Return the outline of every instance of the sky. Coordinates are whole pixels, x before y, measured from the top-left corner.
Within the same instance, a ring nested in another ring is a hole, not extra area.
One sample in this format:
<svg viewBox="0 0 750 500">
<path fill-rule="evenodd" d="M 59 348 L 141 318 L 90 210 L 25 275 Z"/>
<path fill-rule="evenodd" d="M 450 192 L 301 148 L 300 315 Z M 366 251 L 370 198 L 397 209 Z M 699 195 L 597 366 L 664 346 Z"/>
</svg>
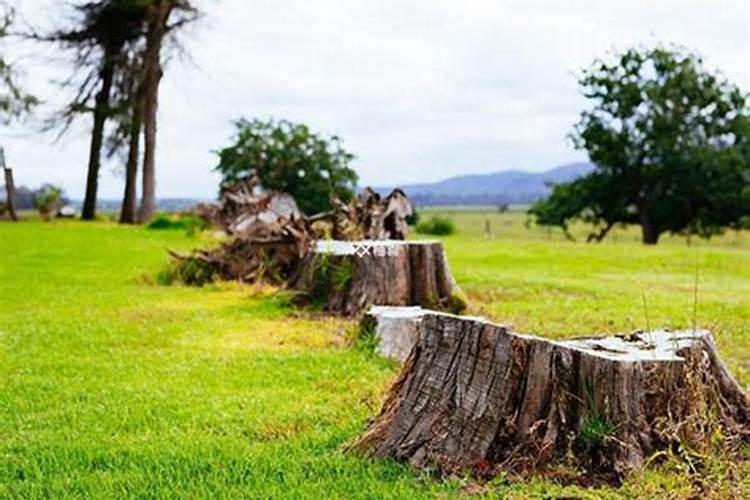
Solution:
<svg viewBox="0 0 750 500">
<path fill-rule="evenodd" d="M 567 136 L 586 104 L 577 87 L 576 75 L 595 58 L 638 44 L 675 43 L 703 55 L 708 67 L 719 71 L 746 90 L 750 90 L 750 0 L 493 0 L 315 0 L 198 0 L 207 14 L 185 34 L 182 42 L 191 57 L 170 59 L 161 88 L 157 158 L 157 196 L 214 198 L 219 180 L 214 151 L 230 143 L 233 133 L 232 121 L 242 117 L 275 118 L 303 122 L 319 133 L 342 136 L 345 148 L 357 156 L 353 164 L 363 185 L 392 185 L 440 180 L 450 176 L 513 169 L 539 171 L 586 158 L 585 153 L 574 149 Z M 61 185 L 72 198 L 83 197 L 91 117 L 85 116 L 65 137 L 39 133 L 39 123 L 65 96 L 49 81 L 68 77 L 70 70 L 53 50 L 36 47 L 5 46 L 25 72 L 24 83 L 46 102 L 30 122 L 0 130 L 0 141 L 18 184 L 36 186 L 46 181 Z M 59 22 L 64 3 L 51 0 L 23 0 L 17 4 L 26 19 L 39 27 Z M 100 198 L 120 198 L 123 186 L 122 160 L 105 161 L 100 178 Z"/>
</svg>

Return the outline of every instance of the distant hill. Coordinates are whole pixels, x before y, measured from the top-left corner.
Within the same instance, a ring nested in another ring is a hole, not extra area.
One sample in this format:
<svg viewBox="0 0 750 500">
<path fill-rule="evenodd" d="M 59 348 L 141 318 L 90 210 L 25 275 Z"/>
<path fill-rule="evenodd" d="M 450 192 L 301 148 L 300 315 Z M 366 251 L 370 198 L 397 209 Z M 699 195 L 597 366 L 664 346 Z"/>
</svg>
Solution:
<svg viewBox="0 0 750 500">
<path fill-rule="evenodd" d="M 529 204 L 550 195 L 549 183 L 557 184 L 571 181 L 592 171 L 595 166 L 587 161 L 560 166 L 544 172 L 531 172 L 516 170 L 510 170 L 487 174 L 477 174 L 453 177 L 434 183 L 423 183 L 400 186 L 415 205 L 485 205 L 508 204 Z M 380 186 L 375 190 L 386 195 L 393 188 Z"/>
</svg>

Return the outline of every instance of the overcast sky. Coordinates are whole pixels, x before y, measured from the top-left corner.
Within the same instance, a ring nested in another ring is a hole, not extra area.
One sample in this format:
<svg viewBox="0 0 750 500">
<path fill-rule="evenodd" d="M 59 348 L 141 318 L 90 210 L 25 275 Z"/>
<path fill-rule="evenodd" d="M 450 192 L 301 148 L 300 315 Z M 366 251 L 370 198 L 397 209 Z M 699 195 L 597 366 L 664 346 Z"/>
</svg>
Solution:
<svg viewBox="0 0 750 500">
<path fill-rule="evenodd" d="M 566 137 L 584 104 L 574 78 L 581 68 L 611 49 L 660 42 L 681 44 L 703 55 L 708 64 L 750 91 L 750 0 L 513 0 L 364 0 L 201 0 L 212 9 L 184 40 L 193 62 L 170 61 L 162 87 L 159 120 L 157 191 L 159 197 L 214 197 L 219 178 L 211 171 L 217 160 L 211 151 L 227 144 L 232 135 L 231 121 L 240 117 L 281 118 L 304 122 L 319 132 L 343 136 L 346 148 L 358 157 L 354 164 L 363 184 L 387 185 L 436 180 L 455 175 L 512 169 L 541 170 L 587 157 L 573 149 Z M 31 125 L 2 130 L 0 137 L 19 184 L 58 183 L 73 197 L 83 196 L 90 116 L 85 118 L 76 129 L 57 143 L 51 135 L 40 136 Z M 27 85 L 50 103 L 60 98 L 47 81 L 52 77 L 64 78 L 68 71 L 47 60 L 54 52 L 27 49 L 18 59 L 25 68 Z M 18 5 L 30 21 L 44 25 L 60 12 L 62 1 L 22 0 Z M 118 160 L 103 167 L 100 191 L 103 198 L 120 198 L 123 180 Z"/>
</svg>

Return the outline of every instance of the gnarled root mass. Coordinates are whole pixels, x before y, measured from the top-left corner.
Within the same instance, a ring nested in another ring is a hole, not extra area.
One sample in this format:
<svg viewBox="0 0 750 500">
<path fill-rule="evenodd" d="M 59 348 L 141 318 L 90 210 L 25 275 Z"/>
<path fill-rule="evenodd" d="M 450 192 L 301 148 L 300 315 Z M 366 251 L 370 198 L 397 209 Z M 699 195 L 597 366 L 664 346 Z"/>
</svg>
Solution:
<svg viewBox="0 0 750 500">
<path fill-rule="evenodd" d="M 304 219 L 283 220 L 279 223 L 264 226 L 252 233 L 243 233 L 215 248 L 195 250 L 191 253 L 186 255 L 170 252 L 174 262 L 170 270 L 169 280 L 178 280 L 186 284 L 199 286 L 217 280 L 234 280 L 246 283 L 263 282 L 281 286 L 297 271 L 299 264 L 308 251 L 313 241 L 309 236 L 309 227 Z"/>
<path fill-rule="evenodd" d="M 307 217 L 300 211 L 294 198 L 286 193 L 261 189 L 261 180 L 256 174 L 235 182 L 222 184 L 220 204 L 200 204 L 194 208 L 194 213 L 210 224 L 223 227 L 232 239 L 214 248 L 196 250 L 187 256 L 171 252 L 174 259 L 170 269 L 161 274 L 162 281 L 178 280 L 191 285 L 199 285 L 216 280 L 237 280 L 243 282 L 269 282 L 275 285 L 286 285 L 303 271 L 300 266 L 316 240 L 331 237 L 348 240 L 404 240 L 408 233 L 407 218 L 413 214 L 412 206 L 404 193 L 397 188 L 385 198 L 367 187 L 347 204 L 337 199 L 332 200 L 333 207 L 331 211 Z"/>
<path fill-rule="evenodd" d="M 537 470 L 567 457 L 588 472 L 620 478 L 644 464 L 653 454 L 676 445 L 699 452 L 714 449 L 718 438 L 724 446 L 733 449 L 749 436 L 750 426 L 750 402 L 721 362 L 710 334 L 704 331 L 676 332 L 658 331 L 627 336 L 554 341 L 514 333 L 505 327 L 480 320 L 440 314 L 424 315 L 418 340 L 389 393 L 381 411 L 358 440 L 350 446 L 378 457 L 391 457 L 420 468 L 436 467 L 445 474 L 469 470 L 481 476 L 501 469 L 514 471 Z"/>
</svg>

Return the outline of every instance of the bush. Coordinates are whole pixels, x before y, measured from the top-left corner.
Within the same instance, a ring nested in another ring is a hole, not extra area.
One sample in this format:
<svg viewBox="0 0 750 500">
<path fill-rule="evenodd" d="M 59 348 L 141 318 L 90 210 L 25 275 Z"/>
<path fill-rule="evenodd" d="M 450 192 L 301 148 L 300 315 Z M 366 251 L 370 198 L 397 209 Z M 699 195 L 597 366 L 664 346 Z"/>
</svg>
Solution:
<svg viewBox="0 0 750 500">
<path fill-rule="evenodd" d="M 434 215 L 427 220 L 418 224 L 416 229 L 419 233 L 424 234 L 441 236 L 448 235 L 455 233 L 455 224 L 451 219 L 445 216 Z"/>
<path fill-rule="evenodd" d="M 176 283 L 182 283 L 191 286 L 196 286 L 200 287 L 206 284 L 216 281 L 217 277 L 211 265 L 199 259 L 192 257 L 188 257 L 182 260 L 170 262 L 169 265 L 157 273 L 156 280 L 158 284 L 167 286 Z"/>
<path fill-rule="evenodd" d="M 47 221 L 51 220 L 57 213 L 62 203 L 63 193 L 62 188 L 50 184 L 46 184 L 35 193 L 34 200 L 34 204 L 43 219 Z"/>
<path fill-rule="evenodd" d="M 207 228 L 207 224 L 204 220 L 194 216 L 188 215 L 173 215 L 163 212 L 158 212 L 151 220 L 146 227 L 153 230 L 186 230 L 189 235 Z"/>
<path fill-rule="evenodd" d="M 419 224 L 420 220 L 420 213 L 415 209 L 413 209 L 412 215 L 406 217 L 406 221 L 409 226 L 416 226 Z"/>
</svg>

